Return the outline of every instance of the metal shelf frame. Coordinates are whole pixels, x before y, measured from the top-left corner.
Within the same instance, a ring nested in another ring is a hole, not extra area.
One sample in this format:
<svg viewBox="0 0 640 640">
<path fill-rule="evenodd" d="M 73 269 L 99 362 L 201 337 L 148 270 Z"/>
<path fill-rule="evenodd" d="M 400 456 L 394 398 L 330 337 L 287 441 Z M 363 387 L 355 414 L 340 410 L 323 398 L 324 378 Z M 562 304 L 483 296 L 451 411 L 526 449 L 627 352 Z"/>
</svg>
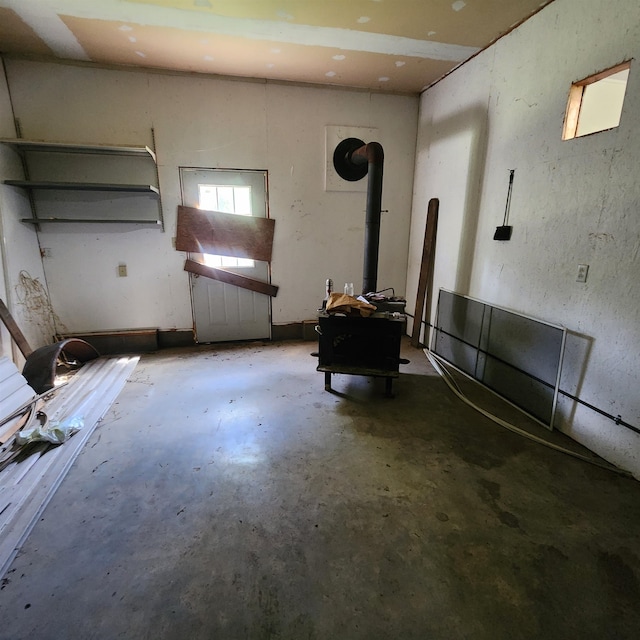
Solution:
<svg viewBox="0 0 640 640">
<path fill-rule="evenodd" d="M 121 219 L 116 218 L 110 219 L 64 218 L 40 218 L 36 219 L 30 218 L 25 218 L 21 220 L 24 223 L 37 225 L 41 224 L 58 223 L 98 224 L 113 223 L 124 224 L 155 225 L 162 226 L 162 220 L 146 219 L 131 219 L 133 218 Z"/>
<path fill-rule="evenodd" d="M 159 195 L 159 189 L 151 185 L 104 183 L 59 182 L 16 180 L 5 180 L 4 183 L 8 185 L 34 190 L 53 190 L 76 191 L 102 191 L 132 193 L 152 193 Z"/>
<path fill-rule="evenodd" d="M 74 154 L 98 156 L 123 156 L 147 159 L 153 163 L 156 183 L 159 184 L 156 153 L 150 146 L 87 144 L 36 140 L 0 138 L 0 143 L 11 148 L 21 156 L 25 180 L 4 180 L 6 185 L 25 189 L 28 193 L 32 214 L 31 218 L 22 219 L 23 223 L 32 224 L 38 231 L 40 223 L 106 223 L 147 224 L 158 226 L 164 231 L 164 225 L 159 186 L 148 184 L 128 184 L 108 182 L 89 182 L 30 180 L 28 154 L 33 153 L 58 153 L 62 155 Z M 158 218 L 82 218 L 40 217 L 37 212 L 36 199 L 33 193 L 42 190 L 85 192 L 115 192 L 134 195 L 149 194 L 158 200 Z M 155 144 L 155 135 L 152 129 L 152 137 Z"/>
<path fill-rule="evenodd" d="M 157 161 L 155 152 L 149 146 L 130 146 L 124 145 L 120 146 L 87 144 L 80 144 L 60 142 L 52 142 L 33 140 L 0 138 L 0 144 L 4 144 L 23 154 L 29 151 L 40 152 L 52 152 L 86 154 L 107 155 L 140 156 L 149 156 L 156 163 Z"/>
</svg>

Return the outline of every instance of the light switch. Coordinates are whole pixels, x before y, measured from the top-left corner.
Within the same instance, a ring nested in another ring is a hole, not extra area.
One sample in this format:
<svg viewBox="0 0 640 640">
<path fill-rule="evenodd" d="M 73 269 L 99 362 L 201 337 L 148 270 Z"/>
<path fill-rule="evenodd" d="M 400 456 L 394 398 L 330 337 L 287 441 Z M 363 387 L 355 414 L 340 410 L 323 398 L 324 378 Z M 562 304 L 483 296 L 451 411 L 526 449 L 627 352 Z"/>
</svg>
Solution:
<svg viewBox="0 0 640 640">
<path fill-rule="evenodd" d="M 121 277 L 126 277 L 127 275 L 127 265 L 123 263 L 122 263 L 118 265 L 118 276 Z"/>
</svg>

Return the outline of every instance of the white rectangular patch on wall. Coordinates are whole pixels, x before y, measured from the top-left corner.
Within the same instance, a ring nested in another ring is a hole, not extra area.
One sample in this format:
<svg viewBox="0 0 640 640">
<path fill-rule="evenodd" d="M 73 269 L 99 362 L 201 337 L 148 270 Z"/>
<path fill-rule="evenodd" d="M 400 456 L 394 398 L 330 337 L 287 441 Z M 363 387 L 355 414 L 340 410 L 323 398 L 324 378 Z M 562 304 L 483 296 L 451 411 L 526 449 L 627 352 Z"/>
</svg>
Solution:
<svg viewBox="0 0 640 640">
<path fill-rule="evenodd" d="M 356 138 L 361 140 L 366 144 L 373 142 L 382 142 L 377 139 L 378 133 L 378 128 L 372 128 L 349 126 L 335 126 L 331 125 L 325 127 L 325 191 L 356 192 L 366 192 L 368 182 L 366 177 L 358 181 L 347 181 L 340 177 L 335 170 L 333 163 L 333 154 L 338 144 L 343 140 L 347 138 Z"/>
</svg>

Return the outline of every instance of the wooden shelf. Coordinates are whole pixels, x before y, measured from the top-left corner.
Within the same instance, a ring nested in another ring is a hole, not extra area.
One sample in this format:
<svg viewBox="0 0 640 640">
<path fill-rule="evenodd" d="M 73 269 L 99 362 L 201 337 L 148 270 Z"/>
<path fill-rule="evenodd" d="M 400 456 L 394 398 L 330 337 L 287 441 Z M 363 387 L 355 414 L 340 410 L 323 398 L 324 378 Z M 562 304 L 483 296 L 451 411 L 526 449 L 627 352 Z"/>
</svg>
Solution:
<svg viewBox="0 0 640 640">
<path fill-rule="evenodd" d="M 109 183 L 92 183 L 70 182 L 31 181 L 25 180 L 5 180 L 3 184 L 34 190 L 53 190 L 76 191 L 102 191 L 132 193 L 152 193 L 159 195 L 159 189 L 151 185 Z"/>
<path fill-rule="evenodd" d="M 149 156 L 156 163 L 156 156 L 153 150 L 146 146 L 124 146 L 102 145 L 80 144 L 17 139 L 0 139 L 0 143 L 8 146 L 21 153 L 30 151 L 41 152 L 52 152 L 105 155 L 144 156 Z"/>
</svg>

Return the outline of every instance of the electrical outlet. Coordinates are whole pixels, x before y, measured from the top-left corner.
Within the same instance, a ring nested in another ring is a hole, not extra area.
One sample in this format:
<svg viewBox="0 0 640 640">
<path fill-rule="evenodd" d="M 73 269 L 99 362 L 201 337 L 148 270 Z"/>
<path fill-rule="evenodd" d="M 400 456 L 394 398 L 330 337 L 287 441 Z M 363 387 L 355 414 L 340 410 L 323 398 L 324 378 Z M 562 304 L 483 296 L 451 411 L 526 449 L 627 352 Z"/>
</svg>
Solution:
<svg viewBox="0 0 640 640">
<path fill-rule="evenodd" d="M 118 265 L 118 276 L 121 277 L 126 277 L 127 275 L 127 265 L 123 263 Z"/>
<path fill-rule="evenodd" d="M 580 283 L 586 283 L 587 279 L 589 265 L 583 264 L 579 264 L 578 267 L 577 276 L 576 281 Z"/>
</svg>

